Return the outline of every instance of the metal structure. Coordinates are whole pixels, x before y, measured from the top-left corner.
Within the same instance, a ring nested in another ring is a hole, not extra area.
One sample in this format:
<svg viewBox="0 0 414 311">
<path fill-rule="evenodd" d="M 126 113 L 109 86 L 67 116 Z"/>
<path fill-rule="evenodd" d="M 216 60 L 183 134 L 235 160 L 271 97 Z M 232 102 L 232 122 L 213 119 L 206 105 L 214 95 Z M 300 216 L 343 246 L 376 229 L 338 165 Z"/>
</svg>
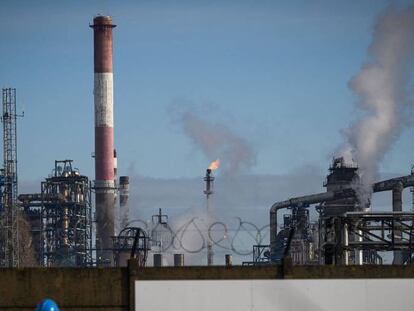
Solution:
<svg viewBox="0 0 414 311">
<path fill-rule="evenodd" d="M 244 266 L 249 266 L 266 265 L 270 264 L 270 249 L 269 245 L 253 245 L 252 261 L 245 261 L 241 264 Z"/>
<path fill-rule="evenodd" d="M 412 199 L 411 212 L 414 212 L 414 186 L 410 188 L 410 192 L 412 193 Z M 413 177 L 414 173 L 414 165 L 412 165 L 411 168 L 411 174 Z"/>
<path fill-rule="evenodd" d="M 184 254 L 174 254 L 174 266 L 179 267 L 185 266 L 184 265 Z"/>
<path fill-rule="evenodd" d="M 284 256 L 290 256 L 294 264 L 334 264 L 339 265 L 358 264 L 380 264 L 384 261 L 381 252 L 393 252 L 393 264 L 403 264 L 412 261 L 414 212 L 402 212 L 402 193 L 404 188 L 414 187 L 414 174 L 408 175 L 378 182 L 372 185 L 372 193 L 387 191 L 392 192 L 392 212 L 376 213 L 370 212 L 366 202 L 360 203 L 356 190 L 359 186 L 358 167 L 346 165 L 341 157 L 334 160 L 324 185 L 328 190 L 324 193 L 315 194 L 294 198 L 273 204 L 270 210 L 270 244 L 271 262 L 278 263 Z M 279 232 L 277 222 L 278 212 L 281 208 L 291 210 L 291 215 L 285 215 L 283 226 Z M 317 225 L 309 222 L 309 208 L 314 204 L 320 216 Z"/>
<path fill-rule="evenodd" d="M 126 227 L 129 221 L 129 208 L 128 204 L 129 196 L 129 176 L 120 176 L 119 181 L 119 217 L 120 227 L 121 229 Z"/>
<path fill-rule="evenodd" d="M 362 250 L 363 256 L 363 263 L 376 264 L 382 264 L 382 259 L 377 252 L 394 251 L 394 264 L 403 264 L 412 261 L 414 249 L 414 213 L 410 212 L 377 212 L 373 213 L 355 212 L 349 212 L 334 219 L 335 232 L 337 237 L 332 247 L 334 254 L 333 256 L 336 263 L 340 263 L 349 264 L 353 256 Z"/>
<path fill-rule="evenodd" d="M 41 231 L 41 260 L 43 265 L 48 266 L 87 266 L 92 264 L 92 226 L 91 189 L 88 177 L 80 174 L 78 170 L 72 167 L 72 160 L 64 160 L 62 161 L 55 161 L 55 168 L 51 177 L 47 178 L 41 185 L 40 203 Z"/>
<path fill-rule="evenodd" d="M 204 193 L 206 196 L 206 204 L 207 214 L 210 215 L 211 211 L 211 195 L 213 194 L 214 178 L 212 175 L 212 169 L 208 168 L 206 171 L 206 176 L 205 174 L 204 180 L 206 183 L 206 187 L 204 191 Z M 208 237 L 207 242 L 207 265 L 209 266 L 213 265 L 214 261 L 214 257 L 213 244 L 210 237 Z"/>
<path fill-rule="evenodd" d="M 94 102 L 95 124 L 95 182 L 94 186 L 95 192 L 96 218 L 96 233 L 97 259 L 99 265 L 113 265 L 112 242 L 112 238 L 115 233 L 115 195 L 116 191 L 115 184 L 115 171 L 113 121 L 113 81 L 112 58 L 112 29 L 115 27 L 110 16 L 98 16 L 93 19 L 93 25 L 90 25 L 94 33 Z"/>
<path fill-rule="evenodd" d="M 151 246 L 155 252 L 156 251 L 162 252 L 172 246 L 174 239 L 174 234 L 171 228 L 168 223 L 168 215 L 162 213 L 162 209 L 160 207 L 158 214 L 152 215 L 151 223 L 150 238 Z"/>
<path fill-rule="evenodd" d="M 0 266 L 15 267 L 19 266 L 19 228 L 17 198 L 18 187 L 17 168 L 17 135 L 16 120 L 17 116 L 16 111 L 16 89 L 12 88 L 6 88 L 2 90 L 3 113 L 2 117 L 3 127 L 3 154 L 4 158 L 3 165 L 3 173 L 1 178 L 2 194 L 1 227 L 2 234 L 0 239 L 1 247 L 0 253 L 1 257 L 0 262 Z"/>
<path fill-rule="evenodd" d="M 138 227 L 127 227 L 120 231 L 118 236 L 113 236 L 113 244 L 114 262 L 116 267 L 123 266 L 127 266 L 127 260 L 131 258 L 136 258 L 138 261 L 138 265 L 142 267 L 146 265 L 148 254 L 149 249 L 150 251 L 149 238 L 144 230 Z"/>
</svg>

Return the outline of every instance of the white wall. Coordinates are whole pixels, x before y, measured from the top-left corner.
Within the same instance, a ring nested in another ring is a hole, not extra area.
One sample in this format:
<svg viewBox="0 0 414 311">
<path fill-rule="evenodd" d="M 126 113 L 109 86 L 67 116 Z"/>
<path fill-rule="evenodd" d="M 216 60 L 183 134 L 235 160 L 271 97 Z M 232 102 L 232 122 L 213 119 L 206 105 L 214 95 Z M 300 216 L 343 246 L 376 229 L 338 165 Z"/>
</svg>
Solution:
<svg viewBox="0 0 414 311">
<path fill-rule="evenodd" d="M 136 311 L 236 311 L 269 310 L 276 311 L 280 310 L 289 311 L 343 311 L 369 311 L 412 310 L 414 306 L 414 279 L 371 279 L 329 280 L 315 279 L 311 280 L 203 280 L 173 281 L 135 281 L 135 297 Z"/>
</svg>

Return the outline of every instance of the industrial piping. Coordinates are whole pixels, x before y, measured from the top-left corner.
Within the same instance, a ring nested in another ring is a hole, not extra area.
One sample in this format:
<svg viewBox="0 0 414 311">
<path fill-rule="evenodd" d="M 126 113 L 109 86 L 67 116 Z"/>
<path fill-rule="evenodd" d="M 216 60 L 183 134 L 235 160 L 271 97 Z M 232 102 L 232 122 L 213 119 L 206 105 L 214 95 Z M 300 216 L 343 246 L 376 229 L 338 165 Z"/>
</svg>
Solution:
<svg viewBox="0 0 414 311">
<path fill-rule="evenodd" d="M 338 200 L 346 198 L 355 197 L 356 194 L 353 188 L 348 188 L 335 192 L 331 191 L 310 195 L 292 198 L 287 200 L 274 203 L 270 209 L 270 245 L 271 253 L 275 253 L 277 230 L 277 214 L 280 209 L 292 207 L 304 207 L 313 204 Z M 378 182 L 372 185 L 373 192 L 393 191 L 393 211 L 402 210 L 402 201 L 401 199 L 402 189 L 414 186 L 414 175 L 408 175 Z"/>
<path fill-rule="evenodd" d="M 392 192 L 392 206 L 393 212 L 402 212 L 402 199 L 403 185 L 400 181 L 393 187 Z M 393 264 L 403 264 L 403 254 L 401 250 L 395 250 L 394 253 Z M 402 237 L 402 231 L 398 230 L 395 230 L 395 240 L 397 243 L 401 241 Z"/>
<path fill-rule="evenodd" d="M 98 264 L 113 264 L 112 243 L 112 237 L 114 234 L 114 200 L 115 196 L 114 173 L 114 145 L 113 122 L 113 81 L 112 58 L 112 28 L 114 28 L 111 17 L 107 16 L 96 16 L 93 21 L 93 25 L 89 26 L 94 30 L 94 100 L 95 122 L 95 192 L 97 231 L 96 236 L 97 256 Z"/>
<path fill-rule="evenodd" d="M 336 192 L 330 191 L 322 193 L 298 197 L 283 201 L 274 203 L 270 210 L 270 245 L 271 253 L 274 253 L 276 250 L 277 222 L 277 216 L 278 210 L 285 208 L 292 207 L 304 207 L 313 204 L 331 201 L 345 198 L 355 196 L 355 193 L 353 189 L 346 189 Z"/>
<path fill-rule="evenodd" d="M 121 230 L 126 227 L 129 221 L 129 210 L 128 206 L 129 192 L 129 176 L 120 176 L 119 181 L 119 187 L 120 209 L 120 223 L 121 227 L 120 228 Z"/>
<path fill-rule="evenodd" d="M 210 202 L 210 198 L 213 193 L 213 183 L 215 178 L 211 175 L 212 173 L 212 169 L 208 168 L 206 171 L 206 176 L 205 174 L 204 180 L 206 183 L 206 190 L 205 188 L 204 192 L 206 195 L 207 212 L 210 216 L 211 211 Z M 209 266 L 213 265 L 214 259 L 213 243 L 212 242 L 210 237 L 209 236 L 207 243 L 207 265 Z"/>
</svg>

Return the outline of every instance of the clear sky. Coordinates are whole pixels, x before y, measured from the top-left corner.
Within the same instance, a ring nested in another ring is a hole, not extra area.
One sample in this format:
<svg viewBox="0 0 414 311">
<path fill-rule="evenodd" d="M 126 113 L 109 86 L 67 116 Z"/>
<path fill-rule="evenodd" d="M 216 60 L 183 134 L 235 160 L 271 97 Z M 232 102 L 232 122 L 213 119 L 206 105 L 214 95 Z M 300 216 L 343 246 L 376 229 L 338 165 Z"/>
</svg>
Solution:
<svg viewBox="0 0 414 311">
<path fill-rule="evenodd" d="M 243 1 L 169 1 L 165 0 L 103 1 L 32 1 L 0 0 L 0 86 L 17 88 L 18 107 L 25 110 L 25 117 L 18 121 L 19 180 L 41 180 L 50 172 L 56 159 L 72 158 L 83 173 L 93 177 L 93 79 L 93 36 L 89 25 L 96 14 L 112 15 L 117 27 L 114 31 L 115 144 L 118 151 L 119 174 L 134 174 L 163 178 L 201 176 L 210 161 L 189 139 L 171 115 L 170 105 L 189 105 L 205 112 L 200 116 L 208 122 L 222 123 L 250 143 L 257 156 L 256 164 L 250 169 L 252 174 L 287 174 L 309 164 L 326 170 L 332 155 L 343 139 L 340 133 L 354 118 L 354 96 L 347 86 L 349 79 L 356 74 L 366 59 L 375 16 L 392 2 L 379 0 L 331 1 Z M 408 173 L 414 158 L 413 129 L 407 129 L 382 164 L 382 171 Z M 401 7 L 409 1 L 393 1 Z"/>
</svg>

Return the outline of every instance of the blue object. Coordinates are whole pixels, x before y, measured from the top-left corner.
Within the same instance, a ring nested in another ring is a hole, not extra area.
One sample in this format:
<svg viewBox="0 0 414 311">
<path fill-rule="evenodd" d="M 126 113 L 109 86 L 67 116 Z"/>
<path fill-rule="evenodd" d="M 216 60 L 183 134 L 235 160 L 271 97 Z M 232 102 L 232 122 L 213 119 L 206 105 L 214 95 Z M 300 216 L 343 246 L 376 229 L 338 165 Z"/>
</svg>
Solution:
<svg viewBox="0 0 414 311">
<path fill-rule="evenodd" d="M 57 305 L 53 300 L 49 299 L 44 299 L 37 305 L 36 310 L 37 311 L 59 311 L 59 309 Z"/>
</svg>

